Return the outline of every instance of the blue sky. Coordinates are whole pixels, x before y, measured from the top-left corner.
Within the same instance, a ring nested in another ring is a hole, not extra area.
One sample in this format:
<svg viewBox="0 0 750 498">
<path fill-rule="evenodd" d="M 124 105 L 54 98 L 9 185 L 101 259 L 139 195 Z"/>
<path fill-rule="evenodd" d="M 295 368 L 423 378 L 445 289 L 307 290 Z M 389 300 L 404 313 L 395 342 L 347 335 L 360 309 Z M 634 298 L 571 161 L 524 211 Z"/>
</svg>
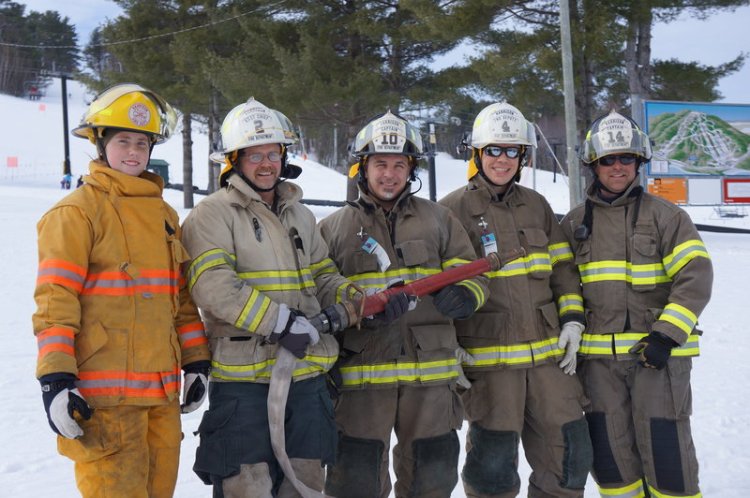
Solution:
<svg viewBox="0 0 750 498">
<path fill-rule="evenodd" d="M 652 33 L 652 58 L 659 59 L 675 58 L 682 61 L 697 61 L 706 65 L 717 65 L 731 61 L 744 50 L 750 52 L 750 5 L 736 9 L 734 12 L 720 12 L 702 20 L 682 16 L 675 21 L 667 24 L 660 23 L 654 26 Z M 116 17 L 122 11 L 117 4 L 108 0 L 31 0 L 18 2 L 27 6 L 27 10 L 43 11 L 48 10 L 56 10 L 63 16 L 67 16 L 76 27 L 81 45 L 88 42 L 90 32 L 99 24 Z M 750 60 L 743 69 L 733 75 L 719 81 L 719 90 L 723 96 L 722 102 L 750 104 Z M 440 62 L 460 65 L 464 55 L 459 53 L 453 53 L 454 60 Z"/>
</svg>

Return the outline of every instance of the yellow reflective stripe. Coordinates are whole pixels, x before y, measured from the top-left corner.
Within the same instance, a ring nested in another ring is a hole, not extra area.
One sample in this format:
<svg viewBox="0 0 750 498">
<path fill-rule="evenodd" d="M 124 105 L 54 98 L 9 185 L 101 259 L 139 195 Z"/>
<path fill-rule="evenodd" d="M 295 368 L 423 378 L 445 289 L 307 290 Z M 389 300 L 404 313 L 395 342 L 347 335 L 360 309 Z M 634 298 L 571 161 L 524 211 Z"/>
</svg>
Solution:
<svg viewBox="0 0 750 498">
<path fill-rule="evenodd" d="M 212 268 L 226 264 L 233 269 L 235 268 L 235 256 L 221 249 L 213 249 L 203 253 L 192 261 L 188 268 L 188 285 L 190 290 L 194 285 L 200 276 L 206 271 Z"/>
<path fill-rule="evenodd" d="M 645 498 L 645 492 L 641 480 L 640 480 L 628 485 L 616 488 L 604 488 L 599 485 L 599 490 L 601 497 L 612 498 Z"/>
<path fill-rule="evenodd" d="M 456 284 L 466 287 L 472 294 L 474 296 L 476 305 L 474 309 L 476 310 L 483 306 L 486 300 L 486 297 L 481 287 L 475 282 L 471 280 L 465 280 Z"/>
<path fill-rule="evenodd" d="M 398 361 L 374 365 L 357 365 L 340 368 L 344 387 L 356 387 L 366 385 L 378 385 L 407 383 L 445 381 L 454 379 L 458 377 L 458 361 L 454 358 L 427 362 L 402 362 Z"/>
<path fill-rule="evenodd" d="M 697 239 L 691 239 L 675 247 L 671 254 L 662 259 L 667 275 L 672 277 L 690 261 L 697 257 L 704 257 L 710 260 L 710 257 L 703 242 Z"/>
<path fill-rule="evenodd" d="M 442 262 L 441 265 L 443 270 L 456 266 L 458 266 L 469 263 L 471 261 L 461 258 L 452 258 Z"/>
<path fill-rule="evenodd" d="M 549 253 L 533 253 L 524 257 L 518 258 L 507 263 L 499 270 L 485 273 L 488 277 L 492 278 L 507 277 L 528 274 L 534 272 L 542 272 L 544 271 L 551 272 L 552 266 Z"/>
<path fill-rule="evenodd" d="M 262 292 L 271 291 L 300 290 L 315 287 L 310 270 L 306 268 L 299 270 L 271 270 L 240 272 L 237 275 L 251 286 Z"/>
<path fill-rule="evenodd" d="M 583 334 L 579 354 L 593 356 L 611 356 L 616 355 L 623 356 L 629 354 L 629 349 L 641 340 L 648 333 L 644 332 L 623 332 L 612 334 Z M 690 335 L 684 345 L 672 349 L 671 356 L 688 357 L 697 356 L 700 354 L 699 345 L 699 335 Z"/>
<path fill-rule="evenodd" d="M 556 358 L 564 355 L 564 350 L 558 348 L 558 338 L 555 337 L 523 344 L 505 345 L 498 345 L 485 347 L 465 348 L 475 359 L 475 363 L 463 366 L 470 367 L 474 367 L 508 365 L 520 365 L 531 364 L 535 361 L 539 361 L 552 357 Z"/>
<path fill-rule="evenodd" d="M 695 327 L 697 322 L 697 316 L 690 310 L 676 303 L 669 303 L 664 309 L 658 319 L 665 321 L 674 325 L 684 332 L 686 335 L 690 335 Z"/>
<path fill-rule="evenodd" d="M 232 381 L 256 381 L 262 379 L 270 380 L 272 368 L 275 363 L 276 359 L 268 359 L 254 364 L 238 365 L 232 365 L 224 364 L 216 360 L 212 360 L 211 376 L 217 379 Z M 337 357 L 310 355 L 306 355 L 302 360 L 296 359 L 293 377 L 309 376 L 310 374 L 327 372 L 335 363 Z"/>
<path fill-rule="evenodd" d="M 703 495 L 699 492 L 695 494 L 691 495 L 684 495 L 682 494 L 678 495 L 661 492 L 657 490 L 647 482 L 647 487 L 650 493 L 651 498 L 702 498 Z"/>
<path fill-rule="evenodd" d="M 573 312 L 577 312 L 584 313 L 583 301 L 583 297 L 579 294 L 562 294 L 558 299 L 558 311 L 560 317 L 567 313 Z"/>
<path fill-rule="evenodd" d="M 583 284 L 605 281 L 623 281 L 637 285 L 643 285 L 670 282 L 672 280 L 665 272 L 664 266 L 660 263 L 637 265 L 632 264 L 623 260 L 607 260 L 588 263 L 579 265 L 579 270 Z"/>
<path fill-rule="evenodd" d="M 270 304 L 271 300 L 262 294 L 258 290 L 253 289 L 242 311 L 235 322 L 235 327 L 252 332 L 256 331 Z"/>
<path fill-rule="evenodd" d="M 570 246 L 567 242 L 560 242 L 562 243 L 552 244 L 548 246 L 548 250 L 551 258 L 551 263 L 554 267 L 554 265 L 561 261 L 569 260 L 573 260 L 573 254 L 572 250 Z"/>
<path fill-rule="evenodd" d="M 337 269 L 332 259 L 329 258 L 325 258 L 319 262 L 310 264 L 310 270 L 314 279 L 321 275 L 331 273 L 336 273 Z"/>
<path fill-rule="evenodd" d="M 351 281 L 364 288 L 384 289 L 394 282 L 401 281 L 408 283 L 423 277 L 439 273 L 443 270 L 436 268 L 410 267 L 408 268 L 400 268 L 389 270 L 385 272 L 370 272 L 352 275 L 346 277 Z"/>
</svg>

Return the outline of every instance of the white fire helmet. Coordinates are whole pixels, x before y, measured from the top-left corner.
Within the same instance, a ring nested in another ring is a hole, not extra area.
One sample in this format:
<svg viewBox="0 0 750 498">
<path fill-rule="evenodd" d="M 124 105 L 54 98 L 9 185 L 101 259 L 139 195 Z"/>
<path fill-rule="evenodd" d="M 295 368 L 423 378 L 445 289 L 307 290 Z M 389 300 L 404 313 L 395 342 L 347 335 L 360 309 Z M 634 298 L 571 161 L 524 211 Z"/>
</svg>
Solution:
<svg viewBox="0 0 750 498">
<path fill-rule="evenodd" d="M 296 143 L 298 139 L 290 121 L 284 114 L 268 107 L 251 97 L 247 102 L 237 106 L 228 113 L 224 120 L 220 129 L 221 137 L 221 144 L 218 150 L 211 154 L 211 159 L 216 162 L 225 163 L 225 156 L 235 151 L 249 147 L 273 143 L 277 143 L 287 147 Z"/>
<path fill-rule="evenodd" d="M 527 121 L 521 112 L 515 107 L 506 102 L 490 104 L 480 112 L 475 119 L 472 131 L 471 146 L 477 149 L 481 149 L 491 144 L 515 144 L 536 147 L 536 136 L 533 125 Z"/>
<path fill-rule="evenodd" d="M 650 160 L 652 155 L 650 139 L 631 118 L 622 115 L 613 110 L 608 114 L 596 119 L 586 134 L 580 159 L 587 164 L 592 164 L 600 158 L 608 155 L 628 153 L 639 157 L 644 161 Z"/>
</svg>

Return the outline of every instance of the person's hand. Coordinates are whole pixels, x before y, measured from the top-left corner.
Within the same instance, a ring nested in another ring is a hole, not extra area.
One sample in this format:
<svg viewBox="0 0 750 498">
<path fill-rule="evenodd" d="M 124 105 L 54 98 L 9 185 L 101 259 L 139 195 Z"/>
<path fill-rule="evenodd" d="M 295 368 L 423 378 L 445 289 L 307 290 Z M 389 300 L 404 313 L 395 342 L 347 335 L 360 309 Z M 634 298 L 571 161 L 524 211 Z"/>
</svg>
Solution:
<svg viewBox="0 0 750 498">
<path fill-rule="evenodd" d="M 652 332 L 644 337 L 636 344 L 629 349 L 629 353 L 639 355 L 639 363 L 646 368 L 653 368 L 659 370 L 664 369 L 671 354 L 672 349 L 678 345 L 676 342 L 669 337 L 659 332 Z"/>
<path fill-rule="evenodd" d="M 474 297 L 468 289 L 459 285 L 450 285 L 435 293 L 433 301 L 435 306 L 439 312 L 452 319 L 465 319 L 471 316 L 474 312 L 477 304 Z"/>
<path fill-rule="evenodd" d="M 413 310 L 416 306 L 416 298 L 409 296 L 404 292 L 400 292 L 389 297 L 387 302 L 383 311 L 370 317 L 366 317 L 363 324 L 369 327 L 378 327 L 389 324 L 395 321 L 408 311 Z"/>
<path fill-rule="evenodd" d="M 585 327 L 581 322 L 571 321 L 564 324 L 562 327 L 558 342 L 558 347 L 565 350 L 565 354 L 563 358 L 558 364 L 565 374 L 574 375 L 576 371 L 577 361 L 577 353 L 580 347 L 582 337 L 582 333 Z"/>
<path fill-rule="evenodd" d="M 186 414 L 194 411 L 201 406 L 205 399 L 207 394 L 208 384 L 208 376 L 210 369 L 210 362 L 206 360 L 201 360 L 184 366 L 183 369 L 185 373 L 183 387 L 183 391 L 181 409 L 181 413 Z"/>
<path fill-rule="evenodd" d="M 75 385 L 76 378 L 71 374 L 58 373 L 46 375 L 40 378 L 44 406 L 50 426 L 54 432 L 68 439 L 74 439 L 83 436 L 83 431 L 74 418 L 74 412 L 78 412 L 83 419 L 87 420 L 91 418 L 93 410 L 87 403 Z"/>
<path fill-rule="evenodd" d="M 300 359 L 304 358 L 308 344 L 314 345 L 318 342 L 320 338 L 317 330 L 307 319 L 302 313 L 296 310 L 291 310 L 286 304 L 282 303 L 279 306 L 279 312 L 276 325 L 273 332 L 269 337 L 269 342 L 274 343 L 278 342 L 282 346 L 289 351 L 296 357 Z"/>
</svg>

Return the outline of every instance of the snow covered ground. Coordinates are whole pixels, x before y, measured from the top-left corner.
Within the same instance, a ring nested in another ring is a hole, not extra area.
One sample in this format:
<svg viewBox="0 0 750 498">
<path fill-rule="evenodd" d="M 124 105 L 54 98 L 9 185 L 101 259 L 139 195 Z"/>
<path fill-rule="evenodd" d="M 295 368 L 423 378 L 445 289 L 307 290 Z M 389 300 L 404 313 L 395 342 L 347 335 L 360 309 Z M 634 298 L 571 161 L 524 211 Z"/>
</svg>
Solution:
<svg viewBox="0 0 750 498">
<path fill-rule="evenodd" d="M 33 294 L 37 265 L 35 224 L 44 212 L 67 193 L 59 188 L 63 155 L 62 118 L 58 82 L 40 102 L 0 96 L 0 227 L 0 261 L 5 262 L 0 283 L 0 323 L 4 347 L 3 373 L 0 377 L 0 484 L 3 497 L 77 497 L 72 462 L 57 454 L 54 434 L 49 430 L 35 376 L 36 342 L 31 331 L 31 316 L 34 310 Z M 746 382 L 750 375 L 750 362 L 745 358 L 748 350 L 741 315 L 748 301 L 744 292 L 750 279 L 750 236 L 706 232 L 702 234 L 714 262 L 715 278 L 713 299 L 701 317 L 703 356 L 693 362 L 693 431 L 701 469 L 701 486 L 705 497 L 744 498 L 750 495 L 750 407 Z M 184 440 L 176 498 L 209 497 L 211 492 L 191 471 L 197 440 L 193 433 L 201 418 L 202 410 L 183 417 Z M 346 178 L 309 160 L 298 182 L 309 198 L 342 200 L 346 194 Z M 437 188 L 439 197 L 465 183 L 466 164 L 440 155 L 437 160 Z M 555 211 L 563 214 L 568 208 L 568 189 L 560 175 L 554 184 L 550 173 L 536 173 L 536 188 L 548 198 Z M 181 141 L 177 138 L 155 148 L 154 158 L 166 159 L 171 165 L 170 176 L 174 182 L 181 182 Z M 750 228 L 748 218 L 720 219 L 711 207 L 688 208 L 696 223 Z M 70 137 L 71 158 L 74 180 L 85 171 L 94 146 L 83 140 Z M 69 124 L 75 128 L 87 102 L 83 90 L 70 82 Z M 167 190 L 164 197 L 185 217 L 181 191 Z M 194 158 L 207 156 L 206 136 L 195 133 Z M 194 174 L 195 183 L 203 188 L 208 174 L 199 167 Z M 332 208 L 311 207 L 319 218 L 331 213 Z M 591 479 L 585 497 L 599 496 Z M 522 482 L 529 474 L 528 465 L 521 459 Z M 8 168 L 8 157 L 17 157 L 18 167 Z M 532 186 L 532 174 L 524 173 L 523 183 Z M 464 496 L 459 484 L 452 497 Z M 427 176 L 421 194 L 427 196 Z"/>
</svg>

